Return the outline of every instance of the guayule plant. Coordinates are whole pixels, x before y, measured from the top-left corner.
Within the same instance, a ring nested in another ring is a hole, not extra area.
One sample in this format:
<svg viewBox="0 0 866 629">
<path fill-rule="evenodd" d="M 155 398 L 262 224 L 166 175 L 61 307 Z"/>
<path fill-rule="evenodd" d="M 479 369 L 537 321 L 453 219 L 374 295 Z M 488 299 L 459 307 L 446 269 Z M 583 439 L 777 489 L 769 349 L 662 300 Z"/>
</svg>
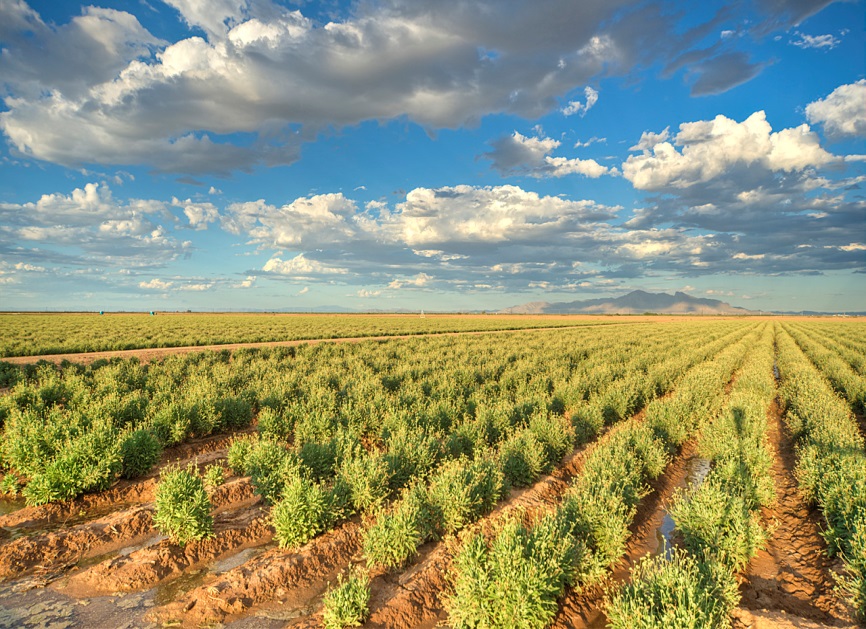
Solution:
<svg viewBox="0 0 866 629">
<path fill-rule="evenodd" d="M 131 479 L 144 475 L 158 462 L 162 452 L 162 446 L 154 434 L 150 430 L 140 429 L 133 432 L 122 440 L 120 451 L 123 466 L 121 474 L 125 478 Z"/>
<path fill-rule="evenodd" d="M 369 600 L 370 596 L 369 577 L 367 572 L 357 566 L 349 571 L 347 578 L 343 581 L 343 574 L 339 575 L 337 587 L 328 591 L 324 598 L 323 605 L 323 625 L 325 629 L 342 629 L 346 627 L 360 626 L 369 614 Z"/>
<path fill-rule="evenodd" d="M 156 488 L 154 523 L 157 529 L 170 537 L 174 542 L 183 545 L 192 540 L 199 540 L 213 536 L 213 519 L 210 514 L 212 506 L 207 494 L 203 480 L 196 470 L 195 465 L 191 464 L 185 469 L 175 466 L 171 466 L 163 470 Z"/>
</svg>

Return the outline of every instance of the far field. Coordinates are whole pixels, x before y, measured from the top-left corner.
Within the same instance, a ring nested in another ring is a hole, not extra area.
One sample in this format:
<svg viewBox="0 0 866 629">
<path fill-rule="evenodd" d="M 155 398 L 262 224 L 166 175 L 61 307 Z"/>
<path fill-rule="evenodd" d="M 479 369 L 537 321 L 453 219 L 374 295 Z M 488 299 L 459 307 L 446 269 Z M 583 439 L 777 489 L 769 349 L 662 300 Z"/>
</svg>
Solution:
<svg viewBox="0 0 866 629">
<path fill-rule="evenodd" d="M 1 315 L 3 351 L 13 355 L 208 344 L 411 335 L 405 338 L 187 352 L 156 357 L 20 365 L 0 361 L 0 467 L 0 627 L 96 627 L 223 626 L 245 628 L 343 626 L 356 611 L 367 626 L 396 628 L 461 627 L 854 627 L 866 612 L 866 321 L 797 318 L 220 315 L 9 315 Z"/>
<path fill-rule="evenodd" d="M 159 312 L 152 316 L 148 313 L 8 313 L 0 314 L 0 357 L 24 356 L 154 348 L 260 343 L 313 339 L 371 337 L 457 332 L 520 329 L 633 322 L 640 318 L 546 315 L 461 315 L 381 314 L 361 315 L 267 314 L 259 313 L 239 314 L 165 313 Z"/>
</svg>

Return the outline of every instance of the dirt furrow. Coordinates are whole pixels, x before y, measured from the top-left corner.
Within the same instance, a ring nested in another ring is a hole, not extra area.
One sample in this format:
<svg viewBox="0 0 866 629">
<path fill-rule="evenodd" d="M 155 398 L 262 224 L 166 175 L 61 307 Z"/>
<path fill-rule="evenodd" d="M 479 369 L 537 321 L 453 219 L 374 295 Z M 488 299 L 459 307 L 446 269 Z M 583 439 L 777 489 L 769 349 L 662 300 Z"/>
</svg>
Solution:
<svg viewBox="0 0 866 629">
<path fill-rule="evenodd" d="M 794 472 L 796 462 L 793 439 L 783 424 L 778 400 L 774 402 L 768 413 L 768 436 L 775 460 L 772 471 L 777 493 L 777 503 L 764 511 L 763 516 L 770 526 L 772 534 L 766 549 L 759 552 L 749 565 L 740 589 L 742 598 L 736 627 L 754 626 L 751 611 L 772 612 L 820 623 L 826 626 L 848 626 L 852 624 L 850 611 L 833 591 L 833 570 L 841 570 L 841 563 L 827 558 L 825 541 L 821 535 L 822 526 L 819 511 L 808 505 L 799 492 Z"/>
<path fill-rule="evenodd" d="M 198 541 L 191 541 L 183 547 L 164 539 L 158 543 L 135 551 L 127 555 L 110 559 L 72 576 L 66 589 L 67 594 L 90 596 L 120 592 L 138 591 L 148 589 L 167 579 L 180 576 L 186 571 L 212 562 L 250 547 L 267 543 L 273 538 L 273 531 L 269 524 L 266 507 L 260 506 L 233 512 L 231 517 L 220 519 L 216 524 L 214 537 Z"/>
<path fill-rule="evenodd" d="M 127 547 L 144 538 L 153 536 L 153 504 L 147 503 L 94 520 L 73 526 L 14 539 L 0 546 L 0 578 L 19 577 L 33 570 L 58 572 L 70 567 L 84 559 L 102 555 Z M 248 478 L 241 478 L 222 485 L 213 492 L 211 501 L 216 511 L 226 510 L 236 504 L 250 501 L 254 496 L 252 486 Z"/>
<path fill-rule="evenodd" d="M 568 588 L 560 601 L 559 611 L 552 625 L 555 629 L 585 629 L 605 626 L 606 617 L 601 607 L 605 592 L 613 585 L 625 582 L 629 577 L 633 565 L 645 555 L 662 553 L 672 542 L 673 522 L 667 512 L 667 507 L 676 489 L 686 487 L 693 482 L 700 482 L 708 469 L 708 461 L 697 454 L 697 441 L 693 439 L 686 443 L 674 458 L 661 476 L 650 483 L 651 492 L 639 502 L 636 515 L 629 529 L 631 534 L 627 543 L 626 552 L 615 565 L 605 581 L 590 588 L 582 590 Z"/>
<path fill-rule="evenodd" d="M 350 560 L 360 549 L 360 526 L 358 521 L 351 521 L 317 538 L 296 551 L 273 549 L 223 574 L 188 593 L 179 600 L 156 610 L 152 616 L 158 622 L 182 622 L 184 626 L 197 626 L 203 623 L 219 623 L 248 611 L 252 607 L 279 600 L 283 610 L 306 606 L 307 601 L 323 589 L 326 582 L 347 565 Z"/>
<path fill-rule="evenodd" d="M 152 502 L 160 468 L 173 463 L 184 463 L 197 460 L 199 466 L 221 462 L 226 458 L 226 451 L 232 440 L 241 434 L 252 432 L 254 427 L 233 433 L 209 436 L 166 449 L 157 467 L 149 475 L 133 480 L 121 480 L 108 490 L 85 495 L 70 501 L 26 507 L 0 516 L 0 531 L 5 530 L 8 534 L 26 529 L 43 529 L 60 526 L 68 526 L 107 515 L 124 507 Z"/>
</svg>

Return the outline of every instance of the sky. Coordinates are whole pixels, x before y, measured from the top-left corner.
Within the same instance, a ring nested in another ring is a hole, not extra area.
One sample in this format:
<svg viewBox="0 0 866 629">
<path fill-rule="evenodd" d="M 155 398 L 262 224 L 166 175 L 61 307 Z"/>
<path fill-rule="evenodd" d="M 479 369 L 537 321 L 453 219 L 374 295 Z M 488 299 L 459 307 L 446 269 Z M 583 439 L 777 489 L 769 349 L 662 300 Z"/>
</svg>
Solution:
<svg viewBox="0 0 866 629">
<path fill-rule="evenodd" d="M 0 310 L 239 310 L 322 309 L 493 310 L 532 301 L 562 301 L 619 296 L 635 289 L 717 298 L 752 310 L 866 311 L 866 3 L 860 1 L 796 0 L 641 2 L 626 0 L 136 0 L 96 2 L 0 0 Z"/>
</svg>

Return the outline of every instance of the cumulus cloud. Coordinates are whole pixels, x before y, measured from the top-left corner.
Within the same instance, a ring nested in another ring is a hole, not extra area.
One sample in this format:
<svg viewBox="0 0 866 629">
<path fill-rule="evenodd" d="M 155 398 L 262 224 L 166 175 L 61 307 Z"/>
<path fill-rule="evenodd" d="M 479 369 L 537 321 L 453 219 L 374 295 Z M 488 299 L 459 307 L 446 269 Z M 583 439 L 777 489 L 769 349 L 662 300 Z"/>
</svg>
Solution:
<svg viewBox="0 0 866 629">
<path fill-rule="evenodd" d="M 623 175 L 635 188 L 656 194 L 647 199 L 649 206 L 635 210 L 625 225 L 638 231 L 671 225 L 709 235 L 708 240 L 697 248 L 691 263 L 695 273 L 726 271 L 773 274 L 786 273 L 818 273 L 826 270 L 862 268 L 863 262 L 855 252 L 841 249 L 852 235 L 866 232 L 859 216 L 866 210 L 866 203 L 850 194 L 858 178 L 839 178 L 847 159 L 831 154 L 821 147 L 818 137 L 806 124 L 773 132 L 763 112 L 757 112 L 741 123 L 719 115 L 714 120 L 683 123 L 670 142 L 644 136 L 633 149 L 642 151 L 622 164 Z"/>
<path fill-rule="evenodd" d="M 578 113 L 582 117 L 598 102 L 598 92 L 590 86 L 586 86 L 584 91 L 585 95 L 585 104 L 578 101 L 570 101 L 567 106 L 561 110 L 564 116 L 570 116 Z"/>
<path fill-rule="evenodd" d="M 702 121 L 682 124 L 672 143 L 659 140 L 668 130 L 651 139 L 645 132 L 635 149 L 643 150 L 642 154 L 630 156 L 622 166 L 623 176 L 637 188 L 643 190 L 660 190 L 668 188 L 684 188 L 747 168 L 757 168 L 774 172 L 794 172 L 828 164 L 839 159 L 823 149 L 817 136 L 806 124 L 774 133 L 763 111 L 758 111 L 740 123 L 721 115 L 710 121 Z"/>
<path fill-rule="evenodd" d="M 182 208 L 185 216 L 187 217 L 190 227 L 196 230 L 206 230 L 208 225 L 217 221 L 220 217 L 219 212 L 215 205 L 209 202 L 194 202 L 190 199 L 183 201 L 173 198 L 172 205 Z"/>
<path fill-rule="evenodd" d="M 101 265 L 135 267 L 159 266 L 178 258 L 189 250 L 191 243 L 178 241 L 159 220 L 168 217 L 165 204 L 156 200 L 132 199 L 122 202 L 115 200 L 109 188 L 95 183 L 90 183 L 67 194 L 56 193 L 43 195 L 38 201 L 20 204 L 0 203 L 0 253 L 7 255 L 16 250 L 15 256 L 32 255 L 38 250 L 40 256 L 70 264 L 86 265 L 96 261 Z"/>
<path fill-rule="evenodd" d="M 798 38 L 790 40 L 791 44 L 803 49 L 821 49 L 830 50 L 836 47 L 841 41 L 831 34 L 826 34 L 814 36 L 797 31 L 793 34 Z"/>
<path fill-rule="evenodd" d="M 524 175 L 537 178 L 560 177 L 577 174 L 592 178 L 597 178 L 603 175 L 618 174 L 615 170 L 601 165 L 593 159 L 568 158 L 549 155 L 560 146 L 561 142 L 552 138 L 534 137 L 527 137 L 516 131 L 511 135 L 499 138 L 491 142 L 492 150 L 482 155 L 493 162 L 492 166 L 504 176 Z"/>
<path fill-rule="evenodd" d="M 848 136 L 857 137 L 866 137 L 866 79 L 862 79 L 854 83 L 843 85 L 837 88 L 826 97 L 811 103 L 806 107 L 807 118 L 814 124 L 822 124 L 827 135 L 834 138 L 840 138 Z"/>
<path fill-rule="evenodd" d="M 4 48 L 0 72 L 10 96 L 0 117 L 0 127 L 10 145 L 22 155 L 70 166 L 92 163 L 145 164 L 158 171 L 226 174 L 258 165 L 290 164 L 298 159 L 301 144 L 316 138 L 320 130 L 403 118 L 430 129 L 453 128 L 475 123 L 488 114 L 504 113 L 533 119 L 557 109 L 565 96 L 603 74 L 625 75 L 637 67 L 683 57 L 700 38 L 706 25 L 684 26 L 677 12 L 627 2 L 551 0 L 535 3 L 406 2 L 358 3 L 347 17 L 324 23 L 266 0 L 168 0 L 194 32 L 180 41 L 160 42 L 128 12 L 90 7 L 66 25 L 48 25 L 22 0 L 6 0 L 0 7 Z M 761 69 L 739 53 L 729 52 L 695 66 L 694 93 L 717 93 L 750 78 Z M 599 97 L 594 88 L 584 86 L 585 102 L 572 101 L 563 112 L 585 114 Z M 249 141 L 237 143 L 235 134 L 247 134 Z"/>
<path fill-rule="evenodd" d="M 293 258 L 288 260 L 283 260 L 278 257 L 271 258 L 264 266 L 262 270 L 266 273 L 299 278 L 306 278 L 319 275 L 338 274 L 344 274 L 348 272 L 347 269 L 326 265 L 316 260 L 307 258 L 304 254 L 299 254 Z"/>
</svg>

